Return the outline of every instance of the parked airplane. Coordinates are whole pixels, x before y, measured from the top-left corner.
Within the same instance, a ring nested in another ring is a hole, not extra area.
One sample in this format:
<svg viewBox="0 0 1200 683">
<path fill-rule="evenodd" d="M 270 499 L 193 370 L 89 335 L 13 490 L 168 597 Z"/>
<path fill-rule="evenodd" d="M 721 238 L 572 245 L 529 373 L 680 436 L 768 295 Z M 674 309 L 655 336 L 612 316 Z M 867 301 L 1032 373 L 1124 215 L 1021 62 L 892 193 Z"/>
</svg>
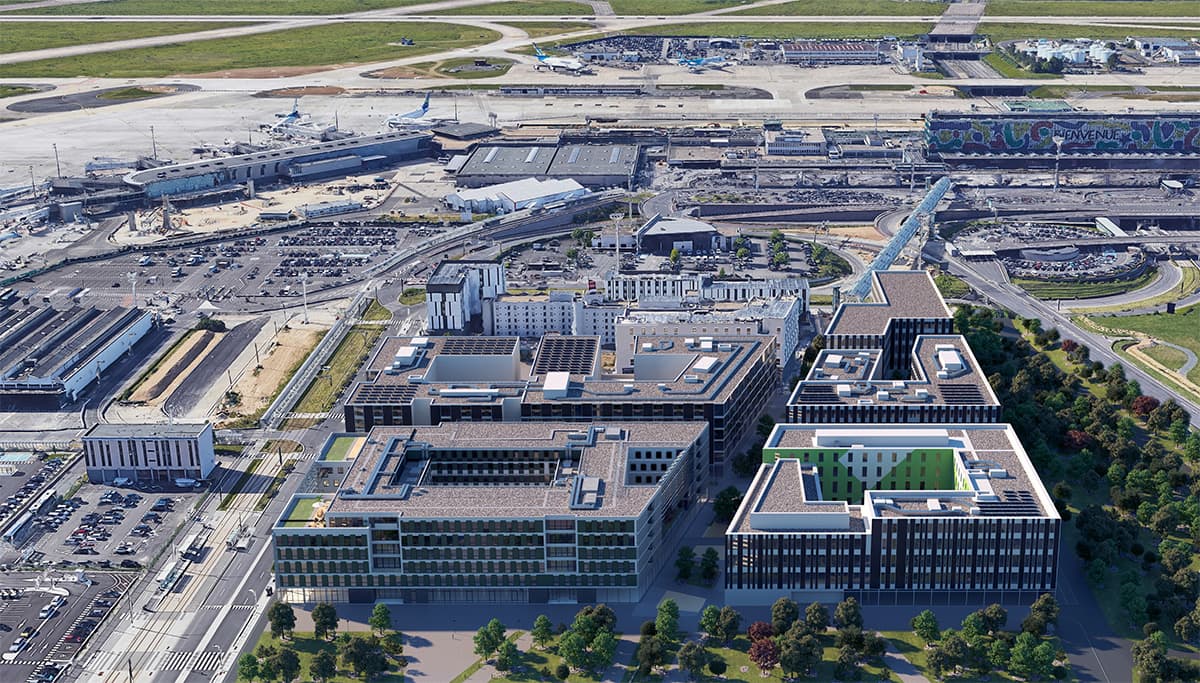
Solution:
<svg viewBox="0 0 1200 683">
<path fill-rule="evenodd" d="M 551 56 L 546 54 L 535 44 L 534 47 L 536 57 L 541 65 L 547 66 L 553 70 L 564 71 L 576 74 L 581 74 L 590 72 L 588 65 L 577 59 Z"/>
<path fill-rule="evenodd" d="M 427 92 L 424 100 L 419 108 L 409 112 L 388 117 L 386 122 L 389 127 L 395 129 L 404 129 L 427 128 L 452 120 L 444 118 L 432 118 L 428 117 L 430 105 L 430 93 Z"/>
<path fill-rule="evenodd" d="M 722 68 L 728 65 L 732 65 L 732 62 L 728 62 L 724 57 L 717 56 L 715 57 L 693 58 L 682 58 L 677 61 L 678 65 L 687 67 L 694 72 L 699 72 L 706 68 Z"/>
</svg>

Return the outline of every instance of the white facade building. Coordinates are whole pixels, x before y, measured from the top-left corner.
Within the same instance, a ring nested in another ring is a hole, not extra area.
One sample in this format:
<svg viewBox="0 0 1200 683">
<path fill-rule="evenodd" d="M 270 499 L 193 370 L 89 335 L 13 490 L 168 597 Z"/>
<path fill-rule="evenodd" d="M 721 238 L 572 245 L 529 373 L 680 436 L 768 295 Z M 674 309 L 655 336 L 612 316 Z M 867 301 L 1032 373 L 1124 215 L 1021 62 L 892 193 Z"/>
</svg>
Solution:
<svg viewBox="0 0 1200 683">
<path fill-rule="evenodd" d="M 485 213 L 506 213 L 545 205 L 550 203 L 580 198 L 590 195 L 591 191 L 572 179 L 555 179 L 539 180 L 535 178 L 525 179 L 473 189 L 460 189 L 443 197 L 446 204 L 455 210 Z"/>
<path fill-rule="evenodd" d="M 501 296 L 491 302 L 491 328 L 485 328 L 485 333 L 500 336 L 540 337 L 550 333 L 569 335 L 598 336 L 603 345 L 615 344 L 615 323 L 625 312 L 627 306 L 606 302 L 596 293 L 580 296 L 570 292 L 552 292 L 547 296 Z"/>
<path fill-rule="evenodd" d="M 808 308 L 809 298 L 809 281 L 804 278 L 789 278 L 754 280 L 713 280 L 710 276 L 694 274 L 665 275 L 648 273 L 630 274 L 618 274 L 610 271 L 605 278 L 605 298 L 610 301 L 683 300 L 691 299 L 724 302 L 748 302 L 758 298 L 771 300 L 794 296 L 800 299 L 802 312 Z"/>
<path fill-rule="evenodd" d="M 430 331 L 466 331 L 472 328 L 483 329 L 489 324 L 485 319 L 485 311 L 490 315 L 491 305 L 484 305 L 507 291 L 504 265 L 490 261 L 458 260 L 441 262 L 429 277 L 426 287 L 426 329 Z"/>
<path fill-rule="evenodd" d="M 169 482 L 181 478 L 199 479 L 207 477 L 215 466 L 213 427 L 210 422 L 193 424 L 96 424 L 82 437 L 88 478 L 93 483 L 110 483 L 118 479 L 127 479 L 134 482 Z"/>
</svg>

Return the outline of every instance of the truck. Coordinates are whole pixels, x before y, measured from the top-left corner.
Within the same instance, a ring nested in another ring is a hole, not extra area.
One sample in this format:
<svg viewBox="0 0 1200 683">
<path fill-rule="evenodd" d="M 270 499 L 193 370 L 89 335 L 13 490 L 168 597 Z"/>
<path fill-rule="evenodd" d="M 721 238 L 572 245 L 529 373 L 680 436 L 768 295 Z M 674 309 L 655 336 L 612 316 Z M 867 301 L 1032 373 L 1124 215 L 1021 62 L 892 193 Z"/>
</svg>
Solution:
<svg viewBox="0 0 1200 683">
<path fill-rule="evenodd" d="M 196 479 L 192 478 L 176 478 L 174 481 L 175 485 L 180 488 L 190 488 L 195 487 L 198 483 Z"/>
</svg>

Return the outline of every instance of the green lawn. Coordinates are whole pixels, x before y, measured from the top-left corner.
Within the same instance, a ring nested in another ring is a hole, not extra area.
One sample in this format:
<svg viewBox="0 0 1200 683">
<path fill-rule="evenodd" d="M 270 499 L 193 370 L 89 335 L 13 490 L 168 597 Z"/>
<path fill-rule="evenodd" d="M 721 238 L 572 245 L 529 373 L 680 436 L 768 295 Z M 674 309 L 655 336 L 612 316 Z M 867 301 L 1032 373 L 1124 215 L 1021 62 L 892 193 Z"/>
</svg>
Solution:
<svg viewBox="0 0 1200 683">
<path fill-rule="evenodd" d="M 3 38 L 0 42 L 0 53 L 12 53 L 69 46 L 169 35 L 184 34 L 248 24 L 236 22 L 189 23 L 171 22 L 86 23 L 76 22 L 31 22 L 18 24 L 6 23 L 2 32 Z"/>
<path fill-rule="evenodd" d="M 967 295 L 970 291 L 969 285 L 961 279 L 947 273 L 940 273 L 935 278 L 935 284 L 941 294 L 944 298 L 960 298 Z"/>
<path fill-rule="evenodd" d="M 385 328 L 379 326 L 360 326 L 351 330 L 339 344 L 328 364 L 329 369 L 320 373 L 309 386 L 292 411 L 299 413 L 322 413 L 331 409 L 344 388 L 354 376 Z"/>
<path fill-rule="evenodd" d="M 405 288 L 397 301 L 402 304 L 408 306 L 416 305 L 422 303 L 425 298 L 425 288 Z"/>
<path fill-rule="evenodd" d="M 357 441 L 357 437 L 343 436 L 335 439 L 323 456 L 324 461 L 338 462 L 345 461 L 350 449 Z"/>
<path fill-rule="evenodd" d="M 674 36 L 738 37 L 770 39 L 805 38 L 880 38 L 886 36 L 909 38 L 928 33 L 933 24 L 917 22 L 887 23 L 818 23 L 796 22 L 728 23 L 707 23 L 663 25 L 638 28 L 627 32 L 632 34 Z"/>
<path fill-rule="evenodd" d="M 1139 277 L 1127 280 L 1096 282 L 1082 282 L 1052 281 L 1014 277 L 1011 282 L 1026 290 L 1030 295 L 1043 299 L 1085 299 L 1111 296 L 1136 290 L 1147 286 L 1157 279 L 1158 273 L 1152 270 L 1148 270 Z"/>
<path fill-rule="evenodd" d="M 1061 78 L 1059 74 L 1037 73 L 1027 70 L 1006 54 L 999 52 L 985 54 L 982 61 L 997 71 L 1002 77 L 1022 79 L 1046 79 Z"/>
<path fill-rule="evenodd" d="M 659 0 L 655 1 L 639 0 L 610 0 L 610 4 L 617 15 L 679 15 L 690 14 L 746 4 L 750 2 L 735 0 Z"/>
<path fill-rule="evenodd" d="M 115 101 L 128 101 L 151 98 L 161 96 L 165 93 L 151 91 L 137 87 L 129 87 L 104 92 L 97 95 L 97 99 Z"/>
<path fill-rule="evenodd" d="M 1154 37 L 1173 37 L 1190 38 L 1196 36 L 1198 30 L 1168 29 L 1141 27 L 1088 25 L 1084 26 L 1067 24 L 1028 24 L 984 21 L 979 26 L 978 32 L 987 36 L 994 42 L 998 42 L 1026 38 L 1071 38 L 1084 37 L 1098 39 L 1122 40 L 1131 35 Z"/>
<path fill-rule="evenodd" d="M 727 647 L 711 647 L 707 648 L 714 659 L 718 658 L 724 660 L 727 666 L 725 674 L 719 678 L 705 671 L 705 675 L 698 679 L 700 683 L 719 683 L 723 681 L 733 681 L 741 683 L 754 683 L 762 681 L 784 681 L 782 669 L 777 666 L 765 677 L 761 675 L 758 668 L 750 659 L 748 653 L 750 646 L 749 638 L 745 634 L 737 636 Z M 813 675 L 798 680 L 829 681 L 836 680 L 833 674 L 838 653 L 834 645 L 833 633 L 818 636 L 823 648 L 823 658 Z M 868 664 L 862 667 L 862 681 L 878 681 L 881 668 Z M 898 677 L 893 674 L 889 680 L 898 681 Z M 634 677 L 635 681 L 642 679 Z"/>
<path fill-rule="evenodd" d="M 1200 3 L 1192 0 L 1155 0 L 1153 2 L 1141 1 L 1103 0 L 1098 1 L 1080 0 L 1057 0 L 1048 2 L 1043 0 L 988 0 L 986 14 L 992 16 L 1069 16 L 1092 17 L 1117 16 L 1194 17 L 1200 16 Z"/>
<path fill-rule="evenodd" d="M 550 644 L 546 650 L 541 650 L 534 646 L 527 651 L 520 652 L 520 667 L 528 667 L 531 671 L 518 673 L 511 672 L 502 677 L 491 679 L 496 683 L 524 683 L 539 682 L 553 683 L 561 680 L 554 677 L 545 677 L 540 674 L 541 670 L 546 669 L 552 672 L 563 660 L 557 653 L 557 637 Z M 600 676 L 593 674 L 582 674 L 574 672 L 566 679 L 567 683 L 594 683 L 600 680 Z M 509 636 L 509 640 L 515 640 L 514 636 Z"/>
<path fill-rule="evenodd" d="M 37 92 L 37 89 L 23 86 L 0 85 L 0 98 L 4 98 L 25 95 Z"/>
<path fill-rule="evenodd" d="M 1161 345 L 1157 345 L 1141 350 L 1147 355 L 1172 370 L 1177 370 L 1183 366 L 1187 360 L 1187 355 L 1183 352 L 1173 347 Z"/>
<path fill-rule="evenodd" d="M 831 15 L 864 16 L 938 16 L 945 10 L 945 4 L 938 2 L 883 0 L 857 0 L 837 2 L 830 2 L 823 0 L 796 0 L 780 4 L 749 8 L 730 13 L 736 15 L 810 16 Z"/>
<path fill-rule="evenodd" d="M 1133 303 L 1119 306 L 1100 307 L 1084 309 L 1075 309 L 1079 312 L 1092 313 L 1117 312 L 1134 308 L 1157 306 L 1180 299 L 1197 291 L 1200 287 L 1200 268 L 1193 266 L 1185 265 L 1180 268 L 1182 276 L 1180 286 L 1168 292 Z"/>
<path fill-rule="evenodd" d="M 362 315 L 362 319 L 368 321 L 387 321 L 392 319 L 392 313 L 377 300 L 373 300 L 366 310 Z"/>
<path fill-rule="evenodd" d="M 282 640 L 274 638 L 268 629 L 258 640 L 255 647 L 266 645 L 278 648 L 285 646 L 290 647 L 296 651 L 301 663 L 301 681 L 313 680 L 310 670 L 312 660 L 319 651 L 327 650 L 336 654 L 336 646 L 335 642 L 315 639 L 312 632 L 295 632 L 290 640 Z M 394 664 L 388 671 L 371 679 L 373 683 L 403 683 L 406 677 Z M 326 683 L 356 683 L 362 680 L 350 670 L 342 667 L 340 659 L 338 675 Z M 359 638 L 366 637 L 370 634 L 359 632 L 352 632 L 350 637 Z M 239 682 L 246 679 L 238 678 Z"/>
<path fill-rule="evenodd" d="M 488 69 L 462 69 L 474 65 L 475 57 L 465 57 L 436 62 L 428 62 L 411 65 L 411 69 L 419 69 L 428 73 L 433 77 L 443 77 L 463 79 L 470 79 L 493 78 L 507 73 L 515 62 L 510 59 L 491 57 L 487 58 L 488 63 L 496 68 Z"/>
<path fill-rule="evenodd" d="M 303 496 L 305 497 L 296 498 L 286 520 L 284 521 L 283 526 L 288 527 L 304 527 L 307 523 L 313 519 L 315 507 L 324 500 L 321 496 Z"/>
<path fill-rule="evenodd" d="M 545 15 L 580 16 L 593 14 L 591 7 L 586 4 L 564 0 L 522 0 L 498 2 L 450 8 L 432 11 L 426 14 L 451 16 L 458 15 L 510 15 L 514 16 Z"/>
<path fill-rule="evenodd" d="M 568 22 L 498 22 L 505 25 L 517 28 L 523 31 L 531 38 L 537 39 L 546 36 L 555 35 L 589 29 L 593 26 L 583 22 Z M 533 50 L 530 48 L 525 54 L 533 54 Z M 518 50 L 509 50 L 515 53 L 522 53 Z M 579 39 L 575 38 L 572 42 Z"/>
<path fill-rule="evenodd" d="M 1150 314 L 1146 315 L 1092 318 L 1093 322 L 1102 327 L 1140 332 L 1181 346 L 1200 354 L 1200 304 L 1177 310 L 1177 314 Z M 1200 365 L 1187 374 L 1192 382 L 1200 382 Z"/>
<path fill-rule="evenodd" d="M 430 0 L 255 0 L 251 2 L 239 0 L 112 0 L 105 2 L 87 3 L 15 10 L 14 13 L 48 15 L 170 15 L 182 14 L 191 15 L 311 15 L 339 14 L 422 4 Z"/>
<path fill-rule="evenodd" d="M 84 75 L 100 77 L 151 77 L 277 67 L 329 66 L 392 60 L 487 43 L 499 38 L 499 33 L 487 29 L 444 23 L 432 23 L 397 25 L 386 23 L 340 23 L 251 35 L 51 59 L 0 66 L 0 77 L 68 77 Z M 398 46 L 402 37 L 414 39 L 414 46 Z"/>
</svg>

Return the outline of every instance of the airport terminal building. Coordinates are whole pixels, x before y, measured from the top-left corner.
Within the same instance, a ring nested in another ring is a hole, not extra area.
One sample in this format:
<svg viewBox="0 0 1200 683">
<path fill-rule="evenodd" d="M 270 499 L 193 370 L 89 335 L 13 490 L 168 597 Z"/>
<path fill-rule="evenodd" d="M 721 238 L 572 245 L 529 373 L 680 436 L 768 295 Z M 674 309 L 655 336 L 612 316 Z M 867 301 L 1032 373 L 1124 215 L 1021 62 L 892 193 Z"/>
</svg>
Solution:
<svg viewBox="0 0 1200 683">
<path fill-rule="evenodd" d="M 660 571 L 671 566 L 677 547 L 670 530 L 685 528 L 702 506 L 696 505 L 707 476 L 708 427 L 702 422 L 616 422 L 600 425 L 564 422 L 486 424 L 451 423 L 413 428 L 376 427 L 350 447 L 325 452 L 315 465 L 321 472 L 310 489 L 294 496 L 273 528 L 275 576 L 280 599 L 291 603 L 372 603 L 378 601 L 413 603 L 633 603 L 642 599 Z M 316 484 L 333 477 L 332 487 Z"/>
</svg>

